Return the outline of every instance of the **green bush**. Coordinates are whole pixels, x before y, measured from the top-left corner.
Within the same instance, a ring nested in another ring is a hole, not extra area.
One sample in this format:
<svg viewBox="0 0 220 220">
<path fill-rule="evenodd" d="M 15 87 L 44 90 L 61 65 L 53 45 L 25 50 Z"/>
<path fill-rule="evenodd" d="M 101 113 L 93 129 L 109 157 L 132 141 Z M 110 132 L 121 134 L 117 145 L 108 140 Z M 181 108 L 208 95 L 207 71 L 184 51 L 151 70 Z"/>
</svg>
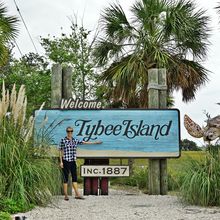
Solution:
<svg viewBox="0 0 220 220">
<path fill-rule="evenodd" d="M 147 167 L 143 166 L 144 167 L 135 167 L 133 171 L 133 174 L 128 177 L 114 178 L 112 180 L 112 184 L 115 185 L 121 185 L 136 186 L 140 189 L 147 189 L 148 177 L 148 171 Z"/>
<path fill-rule="evenodd" d="M 0 219 L 3 220 L 12 220 L 12 219 L 9 213 L 1 211 L 0 212 Z"/>
<path fill-rule="evenodd" d="M 168 190 L 171 191 L 179 191 L 183 181 L 184 175 L 184 173 L 180 171 L 176 171 L 172 169 L 169 169 L 168 172 Z"/>
<path fill-rule="evenodd" d="M 181 196 L 183 200 L 189 203 L 194 205 L 211 206 L 219 206 L 220 204 L 220 162 L 219 164 L 220 158 L 220 151 L 217 149 L 212 150 L 208 152 L 205 157 L 198 160 L 189 159 L 186 167 L 185 168 L 185 176 L 181 188 Z"/>
<path fill-rule="evenodd" d="M 13 214 L 15 213 L 27 211 L 28 209 L 32 209 L 34 206 L 33 204 L 29 204 L 29 206 L 25 205 L 22 200 L 20 201 L 18 200 L 16 201 L 12 199 L 7 198 L 3 199 L 3 197 L 0 201 L 0 210 L 4 210 L 2 211 L 7 212 Z"/>
</svg>

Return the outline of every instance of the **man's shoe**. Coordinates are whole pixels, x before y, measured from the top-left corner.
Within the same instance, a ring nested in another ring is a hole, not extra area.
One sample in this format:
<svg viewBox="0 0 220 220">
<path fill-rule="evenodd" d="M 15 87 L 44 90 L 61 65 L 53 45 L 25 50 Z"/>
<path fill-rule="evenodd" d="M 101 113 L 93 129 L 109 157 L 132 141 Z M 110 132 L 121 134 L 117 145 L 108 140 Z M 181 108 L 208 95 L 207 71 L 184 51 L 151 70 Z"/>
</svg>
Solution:
<svg viewBox="0 0 220 220">
<path fill-rule="evenodd" d="M 64 197 L 64 200 L 68 201 L 70 199 L 68 197 Z"/>
<path fill-rule="evenodd" d="M 85 198 L 81 196 L 76 196 L 75 199 L 79 199 L 84 200 Z"/>
</svg>

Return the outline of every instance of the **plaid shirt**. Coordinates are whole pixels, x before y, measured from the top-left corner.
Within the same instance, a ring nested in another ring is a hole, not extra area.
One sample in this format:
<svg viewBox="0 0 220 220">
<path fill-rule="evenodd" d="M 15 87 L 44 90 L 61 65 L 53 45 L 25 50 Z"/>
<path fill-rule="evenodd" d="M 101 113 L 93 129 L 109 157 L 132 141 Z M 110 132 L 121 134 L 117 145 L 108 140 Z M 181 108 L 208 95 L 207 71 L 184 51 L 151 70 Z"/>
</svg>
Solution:
<svg viewBox="0 0 220 220">
<path fill-rule="evenodd" d="M 78 139 L 72 138 L 72 140 L 69 140 L 66 136 L 63 140 L 62 138 L 59 145 L 59 149 L 62 150 L 63 150 L 63 160 L 70 161 L 76 161 L 76 155 L 77 145 L 82 144 L 83 144 L 83 141 L 79 141 Z"/>
</svg>

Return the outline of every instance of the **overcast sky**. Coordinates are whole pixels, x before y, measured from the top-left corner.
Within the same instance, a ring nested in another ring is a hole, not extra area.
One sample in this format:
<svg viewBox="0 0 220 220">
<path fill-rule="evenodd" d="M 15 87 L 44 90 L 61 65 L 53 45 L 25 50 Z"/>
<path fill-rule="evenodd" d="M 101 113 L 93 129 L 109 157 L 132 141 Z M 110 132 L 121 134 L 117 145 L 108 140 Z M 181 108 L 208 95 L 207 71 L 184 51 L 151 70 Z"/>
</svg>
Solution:
<svg viewBox="0 0 220 220">
<path fill-rule="evenodd" d="M 110 3 L 114 1 L 111 0 L 16 0 L 22 14 L 39 52 L 44 53 L 39 43 L 40 36 L 57 35 L 61 34 L 61 26 L 66 33 L 69 31 L 70 22 L 68 18 L 76 14 L 77 14 L 79 20 L 82 18 L 85 27 L 89 30 L 95 30 L 97 25 L 101 10 Z M 186 104 L 181 101 L 181 96 L 179 93 L 175 93 L 175 108 L 179 109 L 181 113 L 181 138 L 187 138 L 197 142 L 200 145 L 204 144 L 202 139 L 196 139 L 187 134 L 182 122 L 184 114 L 187 114 L 200 125 L 205 125 L 204 121 L 206 117 L 203 112 L 205 110 L 210 113 L 213 117 L 220 114 L 220 105 L 214 104 L 220 101 L 220 14 L 218 18 L 215 8 L 220 0 L 196 0 L 198 8 L 202 8 L 207 10 L 207 14 L 211 17 L 210 25 L 212 29 L 212 33 L 210 39 L 211 45 L 209 49 L 208 57 L 204 64 L 205 68 L 211 71 L 209 77 L 210 80 L 208 84 L 200 89 L 197 93 L 196 100 Z M 19 24 L 20 33 L 17 42 L 23 54 L 30 52 L 35 52 L 34 48 L 22 23 Z M 2 0 L 9 10 L 9 14 L 18 16 L 14 2 L 14 0 Z M 125 11 L 128 11 L 129 7 L 135 0 L 117 0 L 123 7 Z M 16 57 L 20 55 L 15 47 L 15 51 Z"/>
</svg>

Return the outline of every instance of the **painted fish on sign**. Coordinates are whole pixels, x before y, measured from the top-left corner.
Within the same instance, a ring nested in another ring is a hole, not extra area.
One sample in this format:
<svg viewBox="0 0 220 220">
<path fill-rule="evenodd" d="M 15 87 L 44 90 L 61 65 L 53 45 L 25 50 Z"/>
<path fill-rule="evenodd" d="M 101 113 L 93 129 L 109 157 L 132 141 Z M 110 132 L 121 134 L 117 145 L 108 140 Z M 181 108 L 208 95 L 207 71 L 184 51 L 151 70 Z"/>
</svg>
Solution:
<svg viewBox="0 0 220 220">
<path fill-rule="evenodd" d="M 42 137 L 42 133 L 43 129 L 50 133 L 50 145 L 58 145 L 61 138 L 65 137 L 65 131 L 66 127 L 70 126 L 74 128 L 74 132 L 73 136 L 79 139 L 86 141 L 100 140 L 104 143 L 100 145 L 82 145 L 78 146 L 78 157 L 92 158 L 97 157 L 146 157 L 150 158 L 159 157 L 179 157 L 180 153 L 179 140 L 180 142 L 179 112 L 177 109 L 155 110 L 150 109 L 136 110 L 125 109 L 103 110 L 56 110 L 52 109 L 48 110 L 35 111 L 36 118 L 35 123 L 35 140 L 37 144 Z M 47 118 L 47 122 L 43 123 L 42 122 L 45 118 Z M 41 128 L 43 124 L 45 128 Z"/>
</svg>

